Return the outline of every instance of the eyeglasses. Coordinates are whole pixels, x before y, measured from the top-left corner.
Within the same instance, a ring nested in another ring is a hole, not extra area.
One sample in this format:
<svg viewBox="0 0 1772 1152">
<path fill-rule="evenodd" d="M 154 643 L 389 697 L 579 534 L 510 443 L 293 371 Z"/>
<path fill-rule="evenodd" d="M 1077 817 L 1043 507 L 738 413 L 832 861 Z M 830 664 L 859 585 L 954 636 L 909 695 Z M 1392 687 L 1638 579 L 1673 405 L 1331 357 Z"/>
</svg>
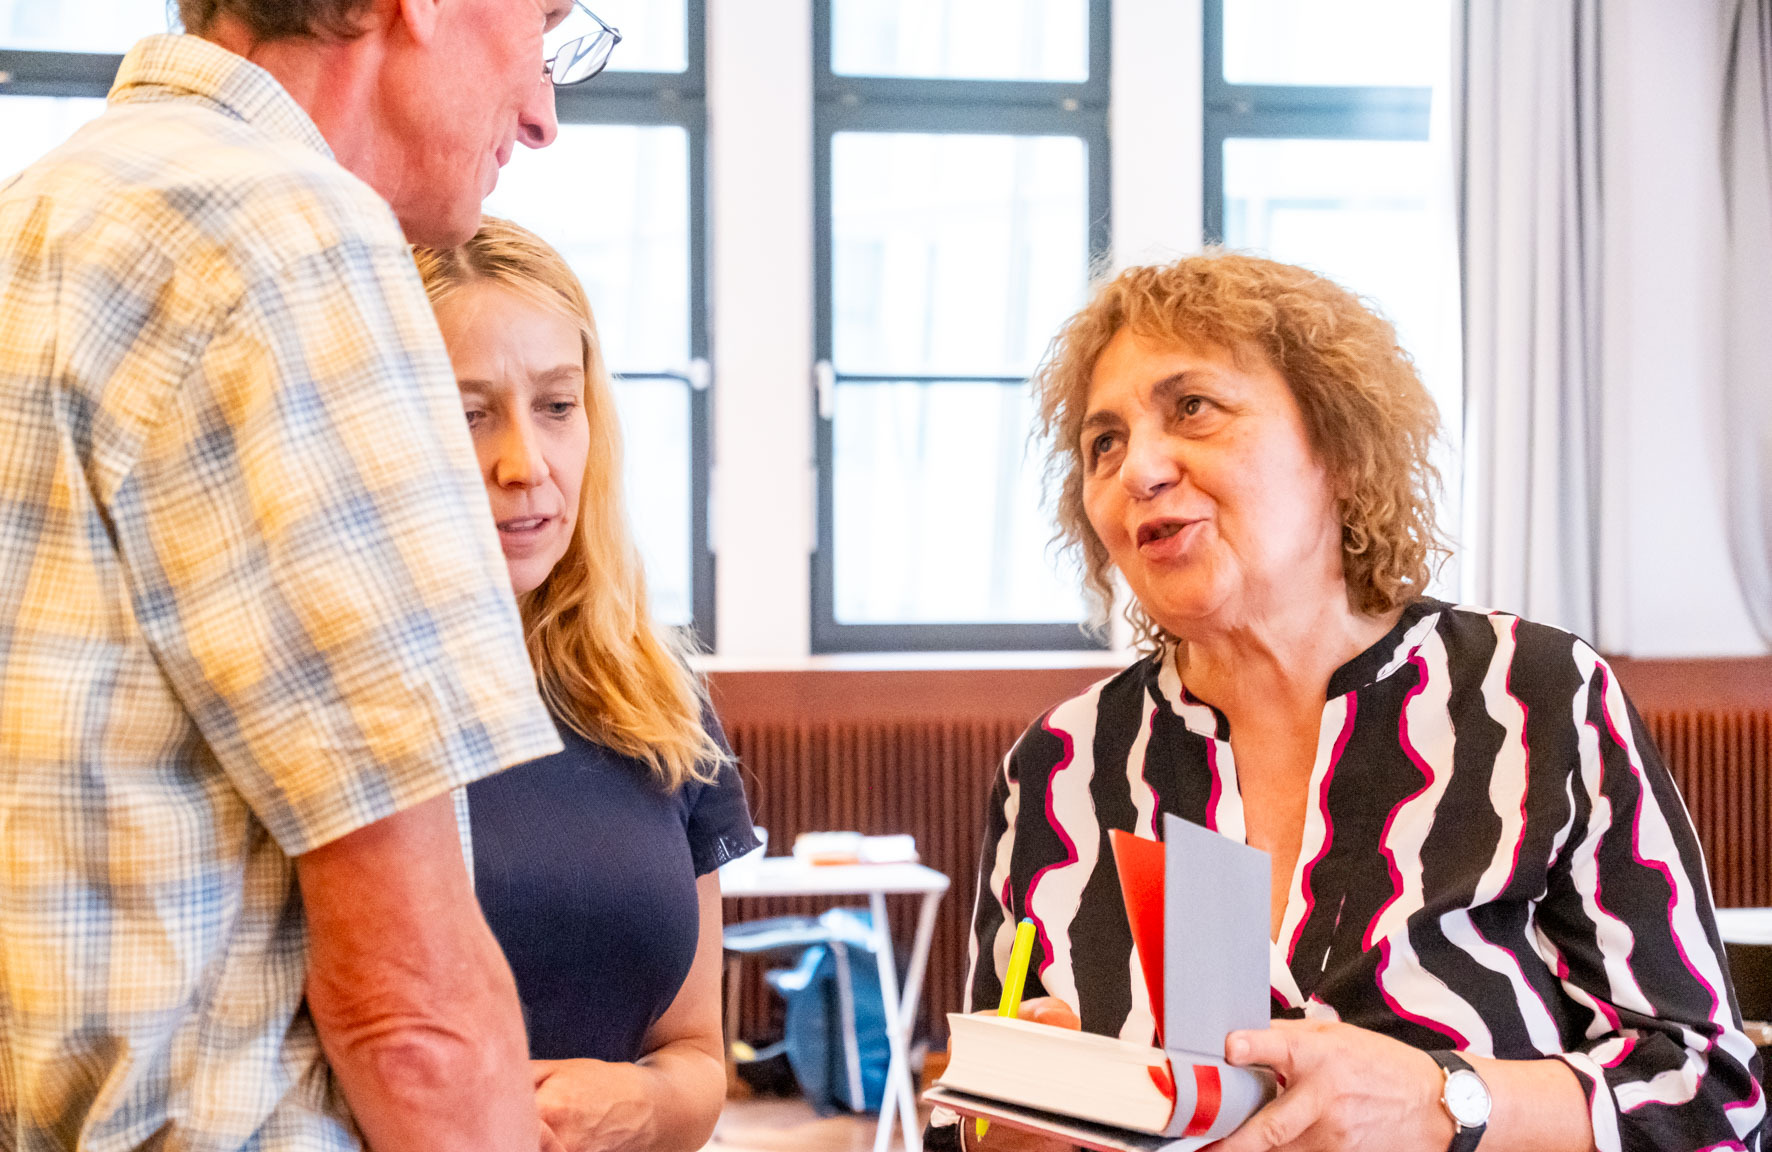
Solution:
<svg viewBox="0 0 1772 1152">
<path fill-rule="evenodd" d="M 574 11 L 544 39 L 544 72 L 557 88 L 573 86 L 589 80 L 604 70 L 614 48 L 622 39 L 620 32 L 597 16 L 580 0 L 574 0 Z"/>
</svg>

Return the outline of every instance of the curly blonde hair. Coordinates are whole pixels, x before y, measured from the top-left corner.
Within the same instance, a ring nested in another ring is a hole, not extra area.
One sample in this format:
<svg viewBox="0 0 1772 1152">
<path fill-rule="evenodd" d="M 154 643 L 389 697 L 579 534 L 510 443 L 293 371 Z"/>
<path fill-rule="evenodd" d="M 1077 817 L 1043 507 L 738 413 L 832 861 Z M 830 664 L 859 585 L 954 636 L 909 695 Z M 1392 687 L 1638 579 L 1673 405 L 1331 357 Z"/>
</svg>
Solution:
<svg viewBox="0 0 1772 1152">
<path fill-rule="evenodd" d="M 1123 328 L 1160 343 L 1223 348 L 1240 361 L 1259 354 L 1284 377 L 1300 410 L 1307 437 L 1339 497 L 1344 575 L 1352 608 L 1365 614 L 1381 614 L 1422 596 L 1437 560 L 1450 554 L 1437 533 L 1433 500 L 1440 476 L 1428 458 L 1438 430 L 1438 409 L 1390 323 L 1348 290 L 1309 270 L 1237 252 L 1210 249 L 1167 265 L 1132 267 L 1097 287 L 1088 303 L 1060 331 L 1033 380 L 1047 452 L 1046 477 L 1056 505 L 1058 543 L 1077 554 L 1098 627 L 1104 625 L 1114 599 L 1111 560 L 1084 512 L 1081 430 L 1096 362 L 1109 341 Z M 1133 601 L 1126 614 L 1140 642 L 1149 646 L 1174 640 Z"/>
<path fill-rule="evenodd" d="M 659 783 L 672 792 L 691 779 L 708 782 L 728 756 L 703 727 L 704 685 L 688 668 L 686 640 L 655 624 L 649 610 L 643 565 L 629 527 L 621 481 L 622 437 L 611 380 L 585 290 L 562 256 L 538 237 L 514 223 L 487 216 L 472 239 L 452 250 L 414 249 L 414 256 L 433 308 L 474 283 L 493 283 L 578 326 L 584 351 L 586 416 L 590 427 L 590 445 L 573 536 L 564 555 L 540 586 L 518 598 L 527 644 L 542 695 L 561 720 L 587 738 L 648 764 Z"/>
</svg>

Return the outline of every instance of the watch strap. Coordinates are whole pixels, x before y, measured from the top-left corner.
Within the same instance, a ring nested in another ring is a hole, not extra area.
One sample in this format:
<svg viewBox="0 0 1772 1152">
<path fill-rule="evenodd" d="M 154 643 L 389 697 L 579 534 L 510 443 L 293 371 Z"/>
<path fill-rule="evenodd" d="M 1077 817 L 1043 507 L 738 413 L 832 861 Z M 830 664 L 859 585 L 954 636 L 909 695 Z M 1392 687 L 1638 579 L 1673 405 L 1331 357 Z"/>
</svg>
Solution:
<svg viewBox="0 0 1772 1152">
<path fill-rule="evenodd" d="M 1453 1120 L 1455 1130 L 1447 1152 L 1474 1152 L 1486 1130 L 1486 1123 L 1469 1126 L 1462 1124 L 1455 1116 L 1451 1116 L 1450 1108 L 1446 1105 L 1442 1094 L 1442 1106 Z M 1443 1076 L 1448 1077 L 1454 1072 L 1462 1071 L 1480 1077 L 1471 1064 L 1455 1051 L 1447 1050 L 1436 1050 L 1427 1053 L 1442 1068 Z"/>
</svg>

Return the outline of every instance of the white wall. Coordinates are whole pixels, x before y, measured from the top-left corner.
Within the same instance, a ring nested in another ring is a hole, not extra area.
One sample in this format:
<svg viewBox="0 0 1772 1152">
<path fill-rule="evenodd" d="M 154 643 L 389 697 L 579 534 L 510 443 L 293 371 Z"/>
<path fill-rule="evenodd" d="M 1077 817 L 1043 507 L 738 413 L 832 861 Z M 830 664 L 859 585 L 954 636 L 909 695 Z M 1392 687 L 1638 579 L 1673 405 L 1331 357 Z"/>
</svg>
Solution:
<svg viewBox="0 0 1772 1152">
<path fill-rule="evenodd" d="M 1113 261 L 1116 267 L 1159 262 L 1197 251 L 1202 239 L 1202 20 L 1200 0 L 1115 0 L 1113 7 L 1111 122 L 1112 156 Z"/>
<path fill-rule="evenodd" d="M 1647 657 L 1754 655 L 1766 650 L 1752 626 L 1735 577 L 1724 530 L 1714 411 L 1709 396 L 1721 371 L 1722 190 L 1718 154 L 1723 61 L 1722 4 L 1674 0 L 1608 0 L 1602 12 L 1605 228 L 1603 401 L 1606 412 L 1600 645 L 1609 651 Z"/>
<path fill-rule="evenodd" d="M 813 279 L 811 0 L 708 0 L 708 38 L 711 321 L 711 358 L 716 370 L 711 522 L 716 559 L 716 651 L 743 662 L 774 662 L 802 657 L 809 651 L 809 557 L 813 546 L 811 402 Z"/>
</svg>

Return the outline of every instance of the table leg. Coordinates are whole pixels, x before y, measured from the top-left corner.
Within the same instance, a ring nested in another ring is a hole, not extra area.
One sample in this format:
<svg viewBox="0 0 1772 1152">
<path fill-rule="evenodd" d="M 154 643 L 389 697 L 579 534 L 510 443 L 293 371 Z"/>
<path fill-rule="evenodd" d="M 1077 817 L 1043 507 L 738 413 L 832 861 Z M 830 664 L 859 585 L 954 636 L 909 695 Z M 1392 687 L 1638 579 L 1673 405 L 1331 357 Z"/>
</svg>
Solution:
<svg viewBox="0 0 1772 1152">
<path fill-rule="evenodd" d="M 725 1043 L 724 1060 L 729 1064 L 734 1060 L 732 1045 L 737 1038 L 739 1013 L 739 983 L 742 976 L 742 957 L 740 953 L 734 952 L 728 954 L 726 968 L 726 1007 L 724 1025 L 724 1039 Z"/>
<path fill-rule="evenodd" d="M 858 1112 L 865 1110 L 865 1091 L 860 1067 L 856 1012 L 848 949 L 842 941 L 832 941 L 828 944 L 836 966 L 838 996 L 847 1088 L 851 1110 Z"/>
<path fill-rule="evenodd" d="M 901 994 L 902 1018 L 900 1022 L 902 1031 L 907 1038 L 913 1035 L 922 982 L 925 975 L 938 908 L 943 892 L 927 892 L 922 897 L 910 960 Z"/>
<path fill-rule="evenodd" d="M 884 894 L 870 893 L 870 906 L 887 1028 L 890 1057 L 874 1152 L 885 1152 L 889 1144 L 894 1113 L 900 1120 L 905 1152 L 921 1152 L 914 1088 L 910 1078 L 908 1063 L 909 1029 L 904 1025 L 908 1017 L 899 996 L 895 960 Z"/>
</svg>

